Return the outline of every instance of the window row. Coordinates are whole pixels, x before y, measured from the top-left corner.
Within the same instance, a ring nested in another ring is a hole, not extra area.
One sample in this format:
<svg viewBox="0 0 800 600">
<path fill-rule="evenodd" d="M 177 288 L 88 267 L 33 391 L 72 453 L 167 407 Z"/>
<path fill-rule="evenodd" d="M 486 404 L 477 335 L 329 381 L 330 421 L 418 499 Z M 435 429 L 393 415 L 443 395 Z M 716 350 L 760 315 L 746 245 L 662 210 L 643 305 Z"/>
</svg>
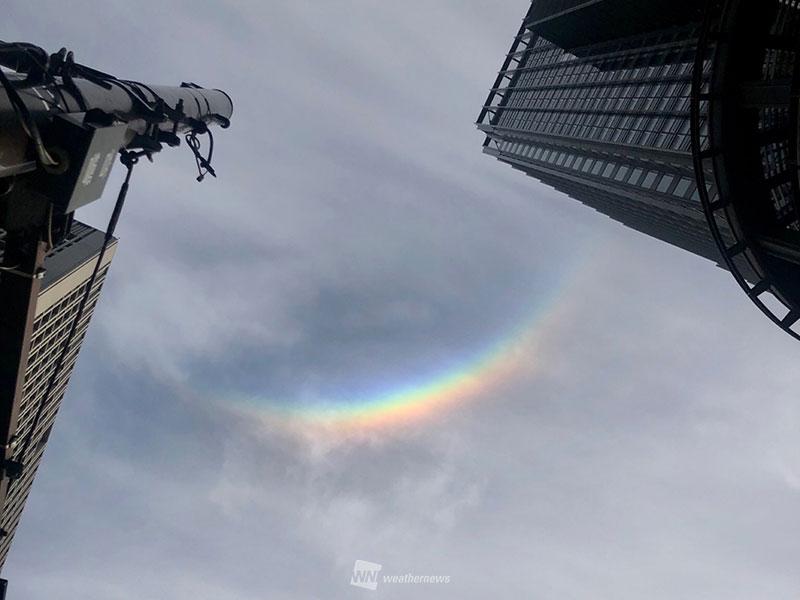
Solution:
<svg viewBox="0 0 800 600">
<path fill-rule="evenodd" d="M 523 66 L 515 67 L 521 69 L 519 79 L 526 78 L 530 81 L 538 81 L 546 79 L 555 79 L 566 82 L 575 83 L 588 80 L 599 82 L 610 82 L 628 78 L 650 78 L 677 77 L 690 75 L 693 69 L 693 55 L 688 44 L 685 49 L 671 51 L 642 49 L 640 53 L 622 59 L 593 56 L 586 58 L 578 58 L 559 49 L 549 50 L 543 53 L 531 52 Z M 607 64 L 599 64 L 604 60 Z"/>
<path fill-rule="evenodd" d="M 617 143 L 682 151 L 687 151 L 691 146 L 689 118 L 674 117 L 587 113 L 579 114 L 556 112 L 539 113 L 516 111 L 508 111 L 501 114 L 496 125 L 504 128 L 612 143 Z"/>
<path fill-rule="evenodd" d="M 587 157 L 564 151 L 529 145 L 522 143 L 505 141 L 498 146 L 501 151 L 515 154 L 539 162 L 546 163 L 562 168 L 605 179 L 621 184 L 629 185 L 700 202 L 694 179 L 620 163 L 608 160 Z"/>
<path fill-rule="evenodd" d="M 657 80 L 650 80 L 639 84 L 587 86 L 583 87 L 558 87 L 539 89 L 527 89 L 519 85 L 505 90 L 506 98 L 505 107 L 533 107 L 537 108 L 568 107 L 578 109 L 596 109 L 606 107 L 626 107 L 630 110 L 634 104 L 653 110 L 659 109 L 659 100 L 663 100 L 662 106 L 667 106 L 670 99 L 688 99 L 691 92 L 691 85 L 689 81 L 674 81 L 670 83 L 664 83 Z"/>
</svg>

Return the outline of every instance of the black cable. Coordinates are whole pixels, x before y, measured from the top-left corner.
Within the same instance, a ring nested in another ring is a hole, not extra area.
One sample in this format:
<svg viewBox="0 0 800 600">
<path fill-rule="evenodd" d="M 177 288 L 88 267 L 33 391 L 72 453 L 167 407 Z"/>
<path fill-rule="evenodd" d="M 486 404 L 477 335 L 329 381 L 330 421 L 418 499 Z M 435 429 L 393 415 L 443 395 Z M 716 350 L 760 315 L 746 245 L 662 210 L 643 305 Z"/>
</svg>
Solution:
<svg viewBox="0 0 800 600">
<path fill-rule="evenodd" d="M 119 193 L 106 230 L 104 240 L 95 263 L 94 268 L 87 282 L 86 287 L 56 363 L 38 407 L 29 430 L 24 440 L 16 462 L 24 465 L 25 457 L 39 422 L 62 369 L 86 307 L 109 245 L 113 238 L 113 234 L 119 219 L 129 187 L 133 166 L 137 163 L 140 154 L 122 150 L 120 160 L 127 168 L 127 172 Z"/>
<path fill-rule="evenodd" d="M 63 60 L 60 66 L 60 70 L 64 87 L 70 92 L 77 102 L 81 111 L 86 112 L 88 108 L 87 104 L 83 95 L 73 80 L 72 73 L 75 66 L 73 51 L 64 51 L 67 49 L 62 49 L 64 52 Z"/>
<path fill-rule="evenodd" d="M 133 103 L 146 113 L 150 113 L 152 123 L 157 123 L 165 117 L 173 120 L 176 124 L 181 121 L 193 127 L 185 136 L 186 142 L 193 154 L 197 165 L 198 171 L 197 181 L 201 182 L 207 174 L 216 177 L 215 171 L 211 165 L 214 145 L 213 133 L 202 120 L 185 118 L 181 101 L 174 107 L 170 107 L 163 98 L 148 85 L 132 80 L 124 80 L 95 71 L 93 76 L 101 78 L 106 84 L 117 86 L 127 94 Z M 205 158 L 200 151 L 201 143 L 197 134 L 208 134 L 209 142 L 209 150 Z M 229 126 L 229 120 L 219 115 L 209 115 L 213 119 L 217 119 L 223 127 Z M 82 65 L 72 62 L 73 68 L 85 69 Z M 142 90 L 147 91 L 152 97 L 151 101 Z"/>
<path fill-rule="evenodd" d="M 33 66 L 40 68 L 41 64 L 47 62 L 48 56 L 45 50 L 38 46 L 24 42 L 15 42 L 11 43 L 0 40 L 0 64 L 10 68 L 17 72 L 31 73 Z M 14 62 L 12 62 L 6 55 L 10 55 Z"/>
<path fill-rule="evenodd" d="M 49 55 L 40 47 L 27 43 L 9 43 L 0 41 L 0 56 L 2 65 L 10 68 L 19 73 L 25 73 L 27 76 L 25 81 L 28 86 L 33 86 L 42 81 L 47 80 L 53 87 L 60 98 L 61 104 L 56 101 L 49 101 L 39 96 L 40 99 L 52 107 L 64 112 L 68 111 L 67 101 L 62 90 L 62 86 L 54 77 L 62 66 L 67 52 L 64 47 L 57 53 Z M 9 61 L 9 57 L 14 59 Z"/>
<path fill-rule="evenodd" d="M 0 83 L 5 90 L 13 107 L 16 114 L 29 138 L 34 142 L 35 149 L 41 163 L 48 166 L 54 166 L 58 164 L 49 154 L 45 147 L 37 125 L 30 112 L 16 89 L 0 67 Z"/>
<path fill-rule="evenodd" d="M 21 49 L 37 69 L 39 75 L 47 79 L 54 88 L 61 99 L 62 104 L 59 108 L 64 112 L 68 111 L 68 105 L 61 86 L 53 76 L 59 62 L 63 57 L 62 53 L 66 53 L 66 49 L 62 48 L 57 54 L 48 57 L 47 53 L 42 49 L 38 47 L 30 45 L 23 45 Z M 34 70 L 29 68 L 27 79 L 29 84 L 35 84 L 34 77 Z"/>
<path fill-rule="evenodd" d="M 153 144 L 142 145 L 153 151 L 153 146 L 160 149 L 158 124 L 171 119 L 174 123 L 171 140 L 166 143 L 177 146 L 178 140 L 175 135 L 179 123 L 188 125 L 192 128 L 184 137 L 195 159 L 198 171 L 197 181 L 202 181 L 208 173 L 216 178 L 216 173 L 211 165 L 214 143 L 213 135 L 205 121 L 186 117 L 181 102 L 173 108 L 148 85 L 132 80 L 124 80 L 75 62 L 73 53 L 63 48 L 58 52 L 49 56 L 42 48 L 28 44 L 0 42 L 0 55 L 14 53 L 17 67 L 28 74 L 28 79 L 44 78 L 56 88 L 66 111 L 68 106 L 62 88 L 72 94 L 82 111 L 88 108 L 79 87 L 75 83 L 73 77 L 85 79 L 97 85 L 110 89 L 115 86 L 121 89 L 130 99 L 133 105 L 141 111 L 141 116 L 148 124 L 148 130 L 143 137 L 152 139 Z M 33 141 L 40 160 L 43 164 L 51 166 L 58 164 L 47 151 L 43 143 L 37 126 L 15 88 L 0 69 L 0 81 L 6 89 L 23 127 Z M 202 156 L 199 134 L 208 134 L 209 146 L 207 156 Z M 210 114 L 209 119 L 219 121 L 223 127 L 229 126 L 229 120 L 219 115 Z M 61 76 L 61 85 L 54 77 Z M 0 60 L 0 64 L 9 62 Z M 147 97 L 148 92 L 152 98 Z"/>
<path fill-rule="evenodd" d="M 186 142 L 193 154 L 198 168 L 198 173 L 197 181 L 202 182 L 207 173 L 216 178 L 216 174 L 211 165 L 211 160 L 213 155 L 214 141 L 213 135 L 211 131 L 203 122 L 198 122 L 201 124 L 195 126 L 195 128 L 185 135 Z M 209 139 L 209 148 L 207 156 L 203 157 L 200 151 L 201 143 L 198 134 L 207 134 Z"/>
</svg>

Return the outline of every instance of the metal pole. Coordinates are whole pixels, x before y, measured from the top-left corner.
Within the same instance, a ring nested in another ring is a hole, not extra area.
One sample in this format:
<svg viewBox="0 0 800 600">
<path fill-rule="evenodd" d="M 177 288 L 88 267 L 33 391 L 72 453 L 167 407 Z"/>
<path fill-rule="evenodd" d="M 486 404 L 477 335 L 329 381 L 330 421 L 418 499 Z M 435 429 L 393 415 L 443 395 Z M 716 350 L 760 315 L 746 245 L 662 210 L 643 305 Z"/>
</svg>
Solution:
<svg viewBox="0 0 800 600">
<path fill-rule="evenodd" d="M 0 275 L 0 477 L 0 508 L 5 500 L 10 479 L 19 476 L 22 465 L 14 463 L 15 434 L 23 394 L 35 314 L 49 239 L 55 222 L 68 223 L 75 208 L 98 197 L 118 150 L 140 148 L 147 154 L 161 149 L 162 143 L 177 145 L 179 132 L 206 132 L 209 125 L 227 126 L 233 110 L 231 98 L 223 91 L 204 89 L 190 83 L 177 86 L 153 86 L 122 80 L 73 64 L 59 76 L 44 69 L 54 57 L 33 46 L 0 42 L 0 64 L 20 72 L 4 74 L 4 85 L 0 90 L 0 230 L 6 231 Z M 32 128 L 40 131 L 45 147 L 49 141 L 67 143 L 53 148 L 64 169 L 60 172 L 42 161 L 42 154 L 33 152 Z M 76 203 L 74 190 L 81 188 L 83 197 Z M 204 158 L 198 157 L 198 163 L 210 168 Z M 21 45 L 25 50 L 14 53 Z"/>
</svg>

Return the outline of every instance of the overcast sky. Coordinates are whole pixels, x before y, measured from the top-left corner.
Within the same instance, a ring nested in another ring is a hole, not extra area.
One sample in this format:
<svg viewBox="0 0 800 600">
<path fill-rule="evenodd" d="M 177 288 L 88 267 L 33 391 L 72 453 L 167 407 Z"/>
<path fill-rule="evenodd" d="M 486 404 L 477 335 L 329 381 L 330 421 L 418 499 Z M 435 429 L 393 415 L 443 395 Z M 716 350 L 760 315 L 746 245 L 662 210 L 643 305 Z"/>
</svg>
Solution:
<svg viewBox="0 0 800 600">
<path fill-rule="evenodd" d="M 705 599 L 796 599 L 800 593 L 800 407 L 797 402 L 799 346 L 752 307 L 727 273 L 700 258 L 636 233 L 480 153 L 482 138 L 473 124 L 528 2 L 254 1 L 11 1 L 5 4 L 2 38 L 73 49 L 78 61 L 126 78 L 169 85 L 189 81 L 226 90 L 234 99 L 233 127 L 217 133 L 214 159 L 219 178 L 196 184 L 193 159 L 184 146 L 139 165 L 118 232 L 120 247 L 3 573 L 13 599 L 141 600 L 213 598 L 219 600 L 386 598 Z M 312 398 L 346 399 L 428 383 L 461 368 L 518 332 L 527 324 L 511 365 L 477 392 L 419 418 L 373 427 L 323 427 L 311 419 L 274 416 Z M 380 563 L 384 574 L 448 575 L 449 584 L 382 584 L 373 592 L 348 585 L 356 559 Z M 102 228 L 122 173 L 118 166 L 105 198 L 78 216 Z"/>
</svg>

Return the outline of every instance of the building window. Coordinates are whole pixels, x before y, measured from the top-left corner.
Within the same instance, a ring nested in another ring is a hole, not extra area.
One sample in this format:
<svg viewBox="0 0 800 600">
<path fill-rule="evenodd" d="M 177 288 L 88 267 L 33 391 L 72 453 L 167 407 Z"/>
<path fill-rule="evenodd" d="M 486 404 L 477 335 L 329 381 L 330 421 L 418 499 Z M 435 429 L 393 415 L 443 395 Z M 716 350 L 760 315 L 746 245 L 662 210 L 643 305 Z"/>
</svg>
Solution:
<svg viewBox="0 0 800 600">
<path fill-rule="evenodd" d="M 647 174 L 641 184 L 641 186 L 647 189 L 651 189 L 655 182 L 658 174 L 653 171 L 647 172 Z"/>
<path fill-rule="evenodd" d="M 688 191 L 691 184 L 691 180 L 687 178 L 683 178 L 678 181 L 672 193 L 677 196 L 684 197 Z"/>
<path fill-rule="evenodd" d="M 657 192 L 667 193 L 673 181 L 674 177 L 670 175 L 664 175 L 657 187 Z"/>
</svg>

